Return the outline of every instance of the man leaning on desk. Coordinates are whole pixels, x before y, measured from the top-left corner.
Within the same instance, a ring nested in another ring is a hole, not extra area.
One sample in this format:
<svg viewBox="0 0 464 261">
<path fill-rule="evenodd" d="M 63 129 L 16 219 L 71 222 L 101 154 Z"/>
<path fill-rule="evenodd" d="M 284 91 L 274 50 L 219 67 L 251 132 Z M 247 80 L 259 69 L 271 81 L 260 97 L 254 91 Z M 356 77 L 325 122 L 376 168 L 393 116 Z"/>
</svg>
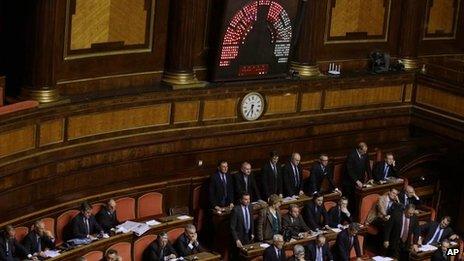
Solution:
<svg viewBox="0 0 464 261">
<path fill-rule="evenodd" d="M 37 256 L 41 258 L 46 258 L 44 251 L 48 250 L 55 249 L 55 240 L 53 236 L 50 231 L 45 230 L 45 223 L 41 220 L 39 220 L 34 223 L 33 230 L 31 230 L 23 240 L 23 245 L 29 253 L 33 255 L 33 256 Z"/>
<path fill-rule="evenodd" d="M 377 162 L 374 166 L 372 172 L 373 177 L 374 181 L 378 182 L 378 183 L 382 184 L 386 183 L 389 179 L 393 178 L 397 178 L 397 172 L 396 163 L 394 157 L 392 153 L 386 153 L 385 156 L 384 161 Z"/>
<path fill-rule="evenodd" d="M 71 239 L 86 239 L 95 240 L 97 237 L 94 235 L 103 236 L 104 232 L 103 230 L 97 222 L 95 218 L 92 214 L 92 208 L 87 202 L 83 202 L 80 208 L 80 213 L 71 221 L 72 227 L 72 234 Z"/>
</svg>

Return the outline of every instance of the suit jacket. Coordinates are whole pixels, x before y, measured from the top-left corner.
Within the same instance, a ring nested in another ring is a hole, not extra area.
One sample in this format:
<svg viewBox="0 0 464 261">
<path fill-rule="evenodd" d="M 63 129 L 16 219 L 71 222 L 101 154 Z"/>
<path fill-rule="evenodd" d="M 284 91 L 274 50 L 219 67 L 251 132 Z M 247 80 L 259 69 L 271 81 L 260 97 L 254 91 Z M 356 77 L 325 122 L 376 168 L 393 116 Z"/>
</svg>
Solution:
<svg viewBox="0 0 464 261">
<path fill-rule="evenodd" d="M 442 253 L 444 252 L 439 247 L 433 254 L 431 258 L 431 261 L 447 261 L 451 260 L 451 257 L 446 255 L 446 253 Z"/>
<path fill-rule="evenodd" d="M 333 191 L 334 190 L 336 186 L 334 185 L 333 176 L 333 166 L 329 165 L 323 169 L 321 163 L 317 162 L 319 163 L 314 164 L 311 169 L 310 172 L 311 173 L 310 178 L 310 183 L 309 190 L 306 191 L 310 194 L 312 194 L 317 192 L 320 193 L 321 191 L 321 186 L 325 178 L 326 179 L 327 179 L 329 186 L 329 191 Z"/>
<path fill-rule="evenodd" d="M 337 228 L 339 224 L 343 225 L 345 223 L 351 223 L 353 222 L 351 218 L 351 212 L 349 217 L 346 213 L 342 212 L 339 206 L 334 206 L 328 211 L 328 215 L 329 225 L 331 227 Z"/>
<path fill-rule="evenodd" d="M 96 214 L 96 219 L 98 223 L 101 227 L 105 233 L 110 233 L 112 228 L 116 227 L 119 223 L 117 219 L 116 211 L 112 212 L 108 211 L 106 207 L 104 207 Z"/>
<path fill-rule="evenodd" d="M 234 202 L 234 187 L 233 178 L 228 174 L 225 175 L 226 179 L 226 190 L 220 176 L 220 175 L 218 170 L 210 179 L 209 190 L 209 198 L 212 209 L 216 206 L 225 207 L 229 205 Z"/>
<path fill-rule="evenodd" d="M 323 206 L 318 206 L 313 202 L 315 201 L 310 201 L 304 205 L 303 214 L 304 220 L 311 230 L 321 229 L 322 228 L 326 225 L 328 225 L 328 217 L 327 212 Z"/>
<path fill-rule="evenodd" d="M 435 234 L 436 231 L 439 226 L 439 222 L 434 221 L 429 223 L 428 223 L 420 227 L 421 233 L 422 234 L 426 234 L 422 243 L 425 244 L 430 241 Z M 441 237 L 439 238 L 437 242 L 440 243 L 443 239 L 447 239 L 454 234 L 452 228 L 448 226 L 444 229 L 443 230 Z"/>
<path fill-rule="evenodd" d="M 32 231 L 28 233 L 26 237 L 23 240 L 23 245 L 27 252 L 32 254 L 40 252 L 45 250 L 46 249 L 55 249 L 55 243 L 49 237 L 45 235 L 41 236 L 38 239 L 38 234 L 34 231 L 32 229 Z M 39 239 L 40 241 L 40 250 L 39 247 Z"/>
<path fill-rule="evenodd" d="M 398 199 L 400 204 L 402 205 L 403 209 L 404 209 L 407 204 L 414 204 L 415 206 L 419 206 L 421 204 L 421 200 L 414 197 L 407 197 L 404 191 L 401 191 L 398 195 Z M 407 203 L 406 201 L 406 197 L 408 198 Z"/>
<path fill-rule="evenodd" d="M 285 261 L 286 259 L 285 250 L 283 249 L 280 250 L 280 258 L 277 257 L 276 251 L 274 246 L 272 245 L 271 245 L 264 250 L 263 255 L 263 261 Z"/>
<path fill-rule="evenodd" d="M 235 195 L 235 199 L 238 203 L 239 201 L 242 193 L 245 192 L 249 193 L 250 195 L 251 202 L 255 202 L 261 199 L 260 191 L 259 191 L 253 174 L 248 175 L 248 181 L 246 184 L 245 180 L 245 176 L 247 176 L 240 171 L 238 173 L 233 175 L 234 177 L 234 187 Z"/>
<path fill-rule="evenodd" d="M 358 180 L 364 183 L 365 179 L 365 172 L 369 178 L 371 175 L 371 171 L 369 158 L 367 153 L 361 156 L 361 159 L 356 149 L 353 149 L 347 157 L 346 164 L 345 175 L 343 175 L 343 184 L 346 188 L 346 186 L 355 186 Z"/>
<path fill-rule="evenodd" d="M 304 232 L 308 232 L 310 229 L 304 221 L 304 220 L 301 214 L 296 218 L 294 218 L 288 213 L 282 217 L 282 228 L 285 230 L 290 230 L 291 232 L 292 237 L 296 237 L 300 233 Z M 292 221 L 293 218 L 293 222 Z"/>
<path fill-rule="evenodd" d="M 189 240 L 187 236 L 186 236 L 184 232 L 176 241 L 174 246 L 179 256 L 182 257 L 191 255 L 196 254 L 202 251 L 204 249 L 199 245 L 201 244 L 196 245 L 192 245 L 192 249 L 189 245 Z"/>
<path fill-rule="evenodd" d="M 3 261 L 14 261 L 25 258 L 29 253 L 25 248 L 14 239 L 8 239 L 2 236 L 0 236 L 0 260 Z M 7 245 L 8 243 L 8 247 L 7 249 Z"/>
<path fill-rule="evenodd" d="M 268 199 L 270 195 L 274 194 L 279 195 L 279 194 L 283 194 L 282 182 L 282 171 L 279 165 L 276 165 L 276 169 L 275 167 L 277 173 L 274 173 L 270 160 L 263 166 L 262 171 L 262 191 L 261 195 L 263 198 L 263 200 Z"/>
<path fill-rule="evenodd" d="M 403 218 L 404 212 L 396 212 L 385 225 L 384 236 L 384 241 L 389 241 L 390 247 L 392 249 L 398 248 L 401 240 L 401 234 Z M 416 244 L 420 235 L 420 229 L 418 223 L 417 216 L 412 216 L 409 221 L 408 238 L 405 245 Z M 397 251 L 392 251 L 395 252 Z"/>
<path fill-rule="evenodd" d="M 377 162 L 374 164 L 372 172 L 373 178 L 376 181 L 385 180 L 385 168 L 386 162 L 384 161 L 380 161 L 382 162 Z M 388 171 L 387 173 L 387 177 L 397 177 L 397 169 L 395 166 L 389 165 Z"/>
<path fill-rule="evenodd" d="M 317 244 L 314 242 L 308 245 L 307 258 L 305 259 L 310 260 L 316 260 L 317 250 Z M 323 260 L 325 261 L 329 260 L 333 260 L 333 257 L 331 253 L 329 248 L 328 243 L 327 243 L 322 246 L 322 250 Z"/>
<path fill-rule="evenodd" d="M 70 238 L 78 238 L 82 239 L 87 237 L 86 229 L 86 225 L 84 221 L 84 217 L 82 213 L 73 218 L 72 222 L 72 237 Z M 90 235 L 101 233 L 103 231 L 99 224 L 96 221 L 95 217 L 92 214 L 89 219 L 89 229 Z"/>
<path fill-rule="evenodd" d="M 383 218 L 388 215 L 392 215 L 392 214 L 397 207 L 398 209 L 398 203 L 394 202 L 390 203 L 390 207 L 388 207 L 390 199 L 389 201 L 388 191 L 381 196 L 379 198 L 377 203 L 373 205 L 370 211 L 366 220 L 366 222 L 371 223 L 377 218 Z"/>
<path fill-rule="evenodd" d="M 257 237 L 259 241 L 271 240 L 273 237 L 275 233 L 273 232 L 275 228 L 278 232 L 279 234 L 282 228 L 282 223 L 281 216 L 278 209 L 276 212 L 277 220 L 278 220 L 277 224 L 277 228 L 273 222 L 273 216 L 267 207 L 260 212 L 258 219 L 257 236 Z"/>
<path fill-rule="evenodd" d="M 158 240 L 154 240 L 144 251 L 142 260 L 145 261 L 164 261 L 164 257 L 173 254 L 177 256 L 177 253 L 169 242 L 168 243 L 164 248 L 162 254 L 161 251 L 162 249 L 158 243 Z"/>
<path fill-rule="evenodd" d="M 339 261 L 346 261 L 350 260 L 350 253 L 353 246 L 355 248 L 356 256 L 359 257 L 361 256 L 361 250 L 357 235 L 353 237 L 353 242 L 354 243 L 350 244 L 350 236 L 347 228 L 338 234 L 336 240 L 333 253 L 334 255 L 334 260 Z"/>
<path fill-rule="evenodd" d="M 230 227 L 232 236 L 234 241 L 239 240 L 241 241 L 243 245 L 248 244 L 251 242 L 251 236 L 253 235 L 254 229 L 253 212 L 251 204 L 249 205 L 248 206 L 248 212 L 250 216 L 249 218 L 250 220 L 250 227 L 249 231 L 246 231 L 244 217 L 242 209 L 242 205 L 240 204 L 241 205 L 236 205 L 233 210 L 230 221 Z"/>
<path fill-rule="evenodd" d="M 293 168 L 293 166 L 291 162 L 287 162 L 289 163 L 285 164 L 282 170 L 283 176 L 283 196 L 286 197 L 290 196 L 299 195 L 299 192 L 303 190 L 303 181 L 302 174 L 303 170 L 300 163 L 297 167 L 298 173 L 297 178 L 297 182 L 299 183 L 295 183 L 295 174 Z"/>
</svg>

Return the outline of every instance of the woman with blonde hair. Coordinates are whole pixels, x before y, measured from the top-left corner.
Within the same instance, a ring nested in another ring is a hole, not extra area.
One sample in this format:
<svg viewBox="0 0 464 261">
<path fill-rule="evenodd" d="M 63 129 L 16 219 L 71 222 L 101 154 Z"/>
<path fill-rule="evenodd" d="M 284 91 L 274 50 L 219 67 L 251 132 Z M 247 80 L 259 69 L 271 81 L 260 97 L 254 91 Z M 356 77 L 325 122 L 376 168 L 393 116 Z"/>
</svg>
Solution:
<svg viewBox="0 0 464 261">
<path fill-rule="evenodd" d="M 278 195 L 272 194 L 269 198 L 268 202 L 268 206 L 262 210 L 259 214 L 257 232 L 257 237 L 259 241 L 264 241 L 273 239 L 273 235 L 280 234 L 282 226 L 281 227 L 281 222 L 280 207 L 282 203 L 282 199 Z"/>
</svg>

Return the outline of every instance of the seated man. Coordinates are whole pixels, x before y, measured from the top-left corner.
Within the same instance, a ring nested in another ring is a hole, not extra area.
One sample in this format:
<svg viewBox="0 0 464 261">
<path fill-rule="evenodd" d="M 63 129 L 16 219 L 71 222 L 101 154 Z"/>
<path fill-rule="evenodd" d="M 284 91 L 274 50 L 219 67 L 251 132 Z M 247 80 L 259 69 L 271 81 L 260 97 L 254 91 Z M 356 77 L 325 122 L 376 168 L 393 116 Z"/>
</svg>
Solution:
<svg viewBox="0 0 464 261">
<path fill-rule="evenodd" d="M 382 224 L 390 219 L 391 216 L 395 209 L 397 209 L 399 205 L 398 200 L 398 190 L 394 188 L 391 188 L 390 191 L 379 197 L 378 202 L 374 205 L 368 214 L 366 221 L 366 226 L 374 222 Z"/>
<path fill-rule="evenodd" d="M 348 210 L 348 199 L 345 197 L 341 197 L 337 205 L 330 209 L 328 213 L 329 221 L 329 226 L 335 228 L 340 228 L 345 225 L 353 222 L 352 221 L 352 220 L 350 212 Z"/>
<path fill-rule="evenodd" d="M 333 259 L 332 255 L 330 251 L 328 243 L 326 243 L 326 239 L 324 235 L 320 234 L 316 237 L 316 241 L 308 245 L 308 260 L 327 261 L 327 260 L 332 261 Z"/>
<path fill-rule="evenodd" d="M 373 179 L 377 182 L 381 184 L 384 184 L 390 178 L 395 178 L 397 177 L 397 173 L 396 164 L 392 153 L 386 153 L 384 161 L 377 162 L 374 166 L 372 171 Z"/>
<path fill-rule="evenodd" d="M 96 218 L 97 221 L 105 233 L 109 234 L 110 233 L 112 228 L 116 227 L 119 223 L 117 219 L 116 210 L 116 203 L 114 199 L 110 199 L 102 209 L 97 213 Z"/>
<path fill-rule="evenodd" d="M 184 233 L 176 240 L 175 247 L 179 256 L 182 257 L 191 255 L 196 254 L 202 251 L 202 247 L 200 245 L 198 241 L 198 235 L 197 237 L 196 227 L 192 224 L 188 224 L 185 228 Z"/>
<path fill-rule="evenodd" d="M 304 205 L 303 213 L 304 219 L 309 228 L 314 231 L 322 229 L 329 228 L 328 223 L 328 216 L 326 211 L 323 205 L 323 196 L 318 194 L 313 195 L 313 199 Z"/>
<path fill-rule="evenodd" d="M 286 258 L 285 251 L 283 248 L 284 243 L 283 236 L 279 234 L 275 234 L 273 237 L 273 244 L 265 249 L 263 255 L 263 261 L 283 261 L 287 260 Z"/>
<path fill-rule="evenodd" d="M 169 242 L 168 238 L 167 233 L 163 232 L 158 235 L 158 236 L 156 240 L 155 240 L 147 247 L 143 253 L 143 261 L 163 261 L 176 259 L 176 257 L 177 253 Z"/>
<path fill-rule="evenodd" d="M 19 244 L 15 238 L 15 230 L 13 226 L 7 225 L 0 236 L 0 260 L 4 261 L 15 261 L 22 260 L 26 258 L 31 259 L 32 255 L 20 244 Z"/>
<path fill-rule="evenodd" d="M 357 235 L 360 229 L 359 223 L 351 223 L 348 228 L 342 231 L 337 235 L 336 242 L 333 249 L 334 260 L 338 261 L 339 260 L 346 261 L 350 260 L 350 253 L 352 248 L 354 247 L 356 253 L 357 261 L 361 261 L 361 248 L 358 239 Z"/>
<path fill-rule="evenodd" d="M 431 259 L 431 261 L 449 261 L 451 260 L 451 256 L 447 255 L 447 252 L 450 246 L 450 242 L 446 239 L 444 239 L 441 244 L 441 245 L 434 253 Z"/>
<path fill-rule="evenodd" d="M 425 233 L 426 234 L 425 238 L 419 237 L 419 244 L 432 245 L 437 245 L 445 239 L 455 240 L 459 238 L 455 233 L 454 235 L 452 228 L 449 226 L 451 222 L 451 217 L 447 216 L 444 216 L 439 223 L 437 221 L 433 221 L 420 227 L 421 231 L 421 234 Z"/>
<path fill-rule="evenodd" d="M 91 239 L 93 240 L 97 238 L 94 236 L 98 234 L 102 236 L 104 232 L 97 222 L 95 218 L 91 213 L 92 209 L 90 205 L 86 202 L 83 202 L 80 208 L 80 213 L 71 221 L 72 227 L 72 238 L 83 239 Z"/>
<path fill-rule="evenodd" d="M 420 198 L 417 196 L 413 187 L 409 185 L 408 185 L 406 186 L 405 186 L 404 190 L 400 192 L 398 196 L 399 202 L 402 206 L 403 210 L 407 204 L 414 204 L 416 207 L 420 205 L 421 203 Z"/>
<path fill-rule="evenodd" d="M 23 245 L 26 249 L 28 253 L 32 254 L 34 256 L 38 256 L 42 258 L 47 258 L 43 251 L 55 248 L 55 240 L 53 236 L 49 230 L 45 230 L 45 223 L 41 220 L 39 220 L 34 223 L 33 231 L 32 229 L 28 234 L 23 240 Z"/>
<path fill-rule="evenodd" d="M 119 256 L 118 257 L 118 253 L 117 250 L 113 249 L 108 249 L 105 253 L 105 255 L 103 261 L 117 261 Z"/>
<path fill-rule="evenodd" d="M 307 260 L 305 256 L 306 256 L 305 252 L 305 248 L 301 245 L 298 244 L 294 246 L 293 251 L 293 256 L 288 259 L 287 261 L 303 261 Z"/>
<path fill-rule="evenodd" d="M 288 213 L 282 217 L 282 227 L 284 231 L 290 231 L 288 232 L 292 238 L 300 238 L 307 235 L 310 230 L 309 228 L 304 221 L 302 216 L 301 216 L 299 207 L 295 204 L 290 204 Z"/>
</svg>

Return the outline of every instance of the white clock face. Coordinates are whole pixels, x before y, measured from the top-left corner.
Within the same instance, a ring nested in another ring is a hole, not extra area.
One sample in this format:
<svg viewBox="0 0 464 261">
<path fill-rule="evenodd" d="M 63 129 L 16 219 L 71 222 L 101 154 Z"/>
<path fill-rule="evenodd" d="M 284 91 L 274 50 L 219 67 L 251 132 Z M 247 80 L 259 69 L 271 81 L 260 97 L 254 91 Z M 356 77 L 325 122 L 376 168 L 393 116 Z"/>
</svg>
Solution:
<svg viewBox="0 0 464 261">
<path fill-rule="evenodd" d="M 243 99 L 241 103 L 241 111 L 243 118 L 249 121 L 257 120 L 262 114 L 264 111 L 265 104 L 263 96 L 262 96 L 258 93 L 248 93 Z"/>
</svg>

